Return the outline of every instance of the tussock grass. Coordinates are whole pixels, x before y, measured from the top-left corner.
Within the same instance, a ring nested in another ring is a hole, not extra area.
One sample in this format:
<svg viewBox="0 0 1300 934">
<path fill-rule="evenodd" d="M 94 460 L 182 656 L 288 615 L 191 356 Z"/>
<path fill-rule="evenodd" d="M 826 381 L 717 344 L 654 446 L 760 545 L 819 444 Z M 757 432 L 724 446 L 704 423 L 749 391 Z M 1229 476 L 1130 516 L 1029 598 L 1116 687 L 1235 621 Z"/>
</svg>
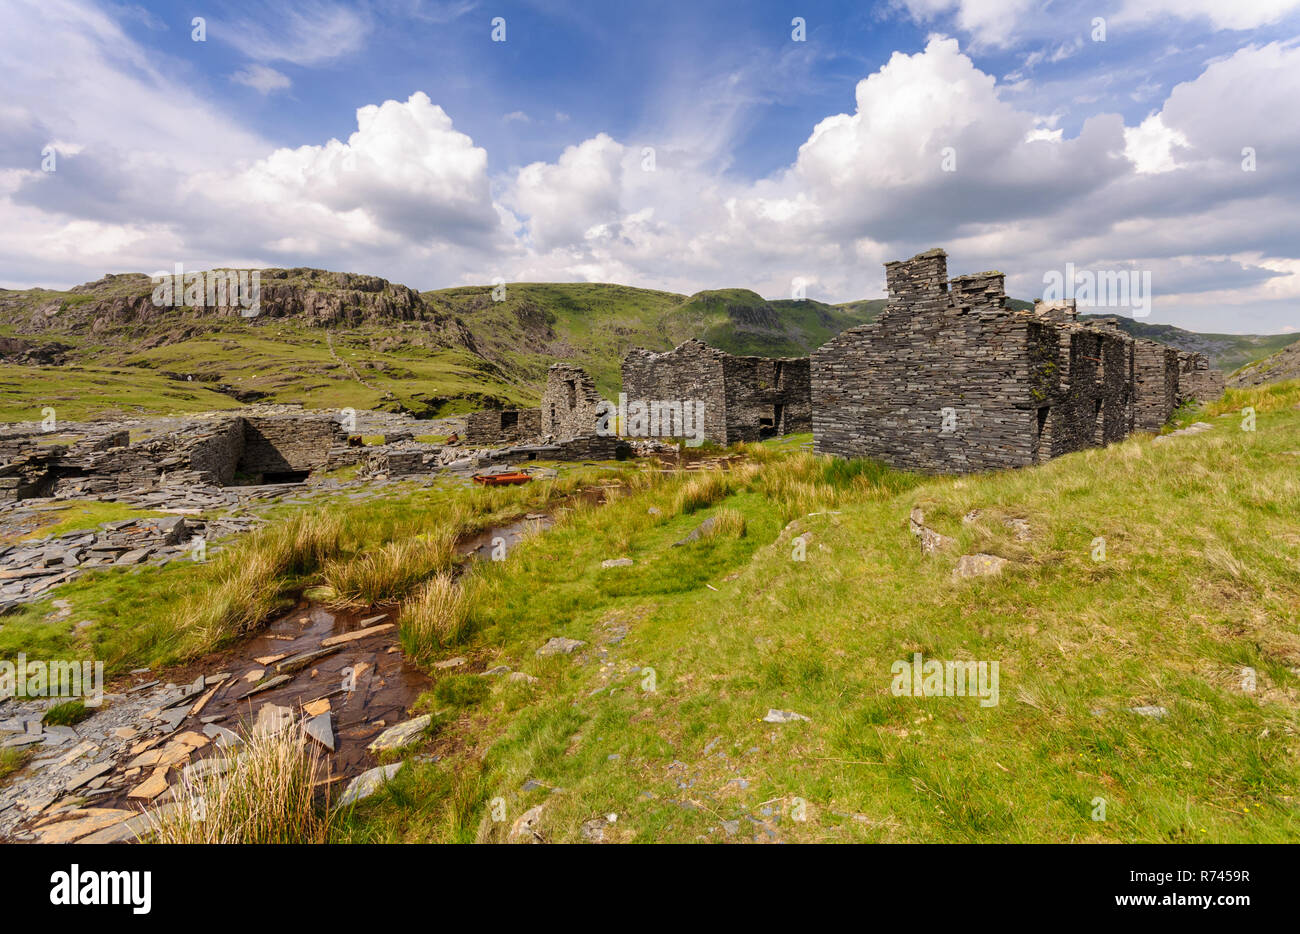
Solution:
<svg viewBox="0 0 1300 934">
<path fill-rule="evenodd" d="M 422 664 L 432 661 L 441 649 L 456 645 L 465 640 L 469 626 L 470 599 L 463 586 L 447 572 L 437 574 L 422 584 L 411 599 L 403 605 L 400 621 L 401 643 L 408 658 Z"/>
<path fill-rule="evenodd" d="M 321 776 L 323 765 L 317 748 L 298 727 L 273 736 L 253 732 L 238 749 L 231 768 L 222 775 L 212 773 L 193 782 L 177 784 L 176 807 L 149 811 L 152 840 L 159 843 L 276 844 L 321 843 L 328 839 L 332 815 L 326 803 L 317 803 L 313 785 Z"/>
<path fill-rule="evenodd" d="M 769 499 L 780 504 L 782 515 L 786 520 L 811 513 L 835 508 L 843 502 L 867 499 L 885 499 L 916 486 L 923 479 L 916 475 L 892 469 L 878 462 L 865 459 L 845 460 L 820 456 L 808 451 L 800 451 L 775 460 L 769 449 L 761 470 L 750 482 L 751 487 L 760 491 Z"/>
<path fill-rule="evenodd" d="M 1290 380 L 1257 387 L 1245 388 L 1228 388 L 1222 398 L 1206 405 L 1201 414 L 1208 417 L 1216 417 L 1220 415 L 1240 413 L 1242 409 L 1248 406 L 1254 408 L 1257 413 L 1272 412 L 1294 407 L 1300 404 L 1300 380 Z"/>
<path fill-rule="evenodd" d="M 331 603 L 337 606 L 367 606 L 400 600 L 406 596 L 422 581 L 434 574 L 447 571 L 454 565 L 457 534 L 454 529 L 442 528 L 426 536 L 411 537 L 390 541 L 352 557 L 336 559 L 326 563 L 322 571 L 323 584 L 332 592 Z"/>
<path fill-rule="evenodd" d="M 199 571 L 206 576 L 203 598 L 188 601 L 180 611 L 177 626 L 191 637 L 191 643 L 197 651 L 210 649 L 224 641 L 245 634 L 257 626 L 282 603 L 281 592 L 292 577 L 313 572 L 338 551 L 341 545 L 343 526 L 339 516 L 328 513 L 298 513 L 288 520 L 255 530 L 235 546 L 222 552 L 211 564 Z"/>
<path fill-rule="evenodd" d="M 47 709 L 42 719 L 46 725 L 55 725 L 72 726 L 90 716 L 94 711 L 86 707 L 85 703 L 80 699 L 73 699 L 53 706 Z"/>
<path fill-rule="evenodd" d="M 701 536 L 707 538 L 739 538 L 745 536 L 747 525 L 746 518 L 740 510 L 728 507 L 721 507 L 713 514 L 714 524 Z"/>
<path fill-rule="evenodd" d="M 19 771 L 33 755 L 29 747 L 12 747 L 10 748 L 0 748 L 0 780 L 15 772 Z"/>
<path fill-rule="evenodd" d="M 724 471 L 714 469 L 701 472 L 692 476 L 679 487 L 675 499 L 673 512 L 680 514 L 688 514 L 713 505 L 723 499 L 731 491 L 731 480 Z"/>
</svg>

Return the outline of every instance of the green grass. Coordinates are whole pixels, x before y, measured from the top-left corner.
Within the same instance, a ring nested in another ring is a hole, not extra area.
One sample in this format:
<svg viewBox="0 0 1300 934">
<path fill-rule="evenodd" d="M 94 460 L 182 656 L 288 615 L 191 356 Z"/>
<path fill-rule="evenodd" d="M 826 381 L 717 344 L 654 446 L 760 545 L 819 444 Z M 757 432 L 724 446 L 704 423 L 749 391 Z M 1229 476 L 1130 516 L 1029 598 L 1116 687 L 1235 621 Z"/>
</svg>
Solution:
<svg viewBox="0 0 1300 934">
<path fill-rule="evenodd" d="M 43 408 L 54 407 L 58 419 L 71 421 L 145 414 L 175 414 L 235 408 L 240 404 L 229 396 L 218 393 L 197 383 L 182 383 L 138 368 L 86 365 L 47 367 L 7 365 L 0 370 L 0 421 L 41 421 Z"/>
<path fill-rule="evenodd" d="M 53 706 L 47 709 L 42 719 L 46 725 L 53 725 L 72 726 L 90 716 L 94 711 L 87 708 L 83 701 L 79 699 L 74 699 Z"/>
<path fill-rule="evenodd" d="M 30 747 L 21 747 L 17 748 L 0 748 L 0 782 L 9 775 L 20 770 L 33 755 Z"/>
<path fill-rule="evenodd" d="M 178 664 L 210 651 L 254 629 L 273 614 L 290 606 L 295 595 L 313 586 L 327 598 L 342 603 L 390 602 L 402 598 L 423 577 L 448 566 L 447 543 L 433 544 L 446 531 L 463 534 L 502 523 L 569 498 L 575 490 L 609 476 L 607 469 L 569 465 L 554 479 L 517 487 L 479 488 L 444 482 L 426 488 L 395 485 L 385 498 L 367 502 L 277 506 L 266 511 L 270 525 L 209 551 L 208 561 L 177 560 L 166 565 L 92 571 L 3 616 L 0 628 L 0 658 L 13 658 L 23 651 L 31 658 L 92 657 L 105 662 L 106 675 L 121 674 L 133 668 Z M 70 601 L 74 612 L 66 619 L 52 619 L 54 598 Z"/>
<path fill-rule="evenodd" d="M 504 562 L 481 562 L 457 581 L 467 605 L 429 607 L 429 636 L 407 646 L 435 681 L 416 709 L 443 710 L 429 739 L 442 758 L 408 765 L 384 790 L 338 819 L 328 833 L 337 841 L 499 841 L 525 809 L 545 803 L 539 830 L 548 841 L 579 841 L 583 822 L 614 812 L 606 838 L 644 842 L 749 840 L 759 820 L 783 841 L 994 842 L 1288 842 L 1300 832 L 1295 793 L 1300 777 L 1300 539 L 1294 513 L 1300 498 L 1300 383 L 1231 394 L 1198 412 L 1215 430 L 1155 444 L 1145 435 L 1022 470 L 955 477 L 919 477 L 865 461 L 834 461 L 799 450 L 799 438 L 741 447 L 746 459 L 726 474 L 650 472 L 628 463 L 603 470 L 568 469 L 558 481 L 486 491 L 445 484 L 356 505 L 309 509 L 337 520 L 339 540 L 307 561 L 283 532 L 231 549 L 233 565 L 276 554 L 266 591 L 273 600 L 320 581 L 326 561 L 364 562 L 384 546 L 456 528 L 466 530 L 564 502 L 554 526 L 519 543 Z M 225 584 L 214 567 L 100 574 L 58 590 L 96 622 L 85 634 L 130 667 L 207 650 L 174 624 L 196 606 L 219 605 Z M 933 659 L 998 662 L 1000 703 L 985 708 L 976 697 L 894 697 L 891 665 L 916 653 Z M 27 608 L 0 627 L 0 650 L 67 658 L 68 623 L 43 622 L 42 608 Z M 959 555 L 981 552 L 1009 560 L 1001 576 L 959 580 L 952 573 Z M 952 550 L 926 556 L 907 524 L 919 504 L 927 525 L 953 540 Z M 599 506 L 572 494 L 603 479 L 622 481 L 611 501 Z M 538 658 L 535 650 L 556 635 L 585 641 L 573 655 Z M 498 664 L 532 676 L 536 683 L 473 674 Z M 708 517 L 720 518 L 718 533 L 675 547 Z M 432 663 L 458 653 L 473 661 L 470 670 L 438 670 Z M 780 725 L 761 721 L 770 707 L 810 718 Z M 1256 408 L 1256 431 L 1240 431 L 1240 406 Z M 1167 709 L 1164 719 L 1130 712 L 1149 705 Z M 279 526 L 289 528 L 296 511 L 282 506 Z M 440 640 L 438 625 L 450 618 L 455 635 Z M 1092 820 L 1098 797 L 1106 802 L 1106 820 Z M 614 556 L 632 559 L 630 566 L 602 568 Z M 1028 522 L 1029 537 L 1017 536 L 1012 519 Z M 729 838 L 722 824 L 734 819 L 743 830 Z M 404 590 L 405 574 L 383 586 Z"/>
<path fill-rule="evenodd" d="M 129 519 L 161 516 L 166 514 L 156 511 L 139 509 L 122 502 L 75 501 L 55 504 L 41 509 L 41 520 L 49 520 L 18 540 L 29 540 L 61 535 L 75 531 L 93 529 L 105 523 Z"/>
<path fill-rule="evenodd" d="M 348 840 L 499 840 L 524 809 L 545 802 L 541 832 L 550 841 L 578 841 L 582 821 L 613 811 L 615 839 L 646 842 L 726 839 L 719 822 L 774 810 L 782 840 L 945 841 L 1282 842 L 1295 839 L 1300 648 L 1300 541 L 1293 516 L 1300 480 L 1292 451 L 1300 449 L 1300 418 L 1285 387 L 1255 398 L 1260 415 L 1253 434 L 1224 417 L 1212 432 L 1155 445 L 1143 437 L 1020 471 L 923 480 L 851 463 L 830 468 L 775 453 L 751 473 L 737 471 L 725 496 L 686 515 L 675 511 L 683 480 L 639 490 L 607 507 L 583 511 L 516 549 L 507 562 L 481 567 L 471 650 L 540 678 L 536 687 L 497 682 L 460 728 L 463 751 L 435 767 L 420 767 L 335 831 Z M 1000 704 L 986 709 L 975 698 L 893 697 L 890 665 L 916 652 L 927 658 L 1000 661 Z M 721 508 L 742 513 L 748 533 L 671 547 L 703 518 Z M 997 553 L 1013 562 L 1001 577 L 957 582 L 950 574 L 958 553 Z M 581 639 L 610 653 L 599 662 L 534 658 L 533 650 L 556 634 Z M 927 523 L 958 542 L 952 553 L 925 557 L 906 525 L 914 504 L 922 504 Z M 797 711 L 811 721 L 777 725 L 760 722 L 769 707 Z M 1003 519 L 1028 519 L 1032 538 L 1020 542 Z M 806 562 L 791 560 L 794 533 L 807 532 Z M 616 554 L 634 559 L 631 567 L 602 570 L 599 562 Z M 1166 706 L 1166 719 L 1143 718 L 1129 707 Z M 789 497 L 810 506 L 786 529 Z M 506 800 L 508 821 L 492 821 L 490 801 Z M 1093 561 L 1096 538 L 1106 538 L 1106 561 Z M 1092 820 L 1097 797 L 1106 800 L 1106 820 Z M 1255 691 L 1241 688 L 1245 668 L 1255 671 Z"/>
</svg>

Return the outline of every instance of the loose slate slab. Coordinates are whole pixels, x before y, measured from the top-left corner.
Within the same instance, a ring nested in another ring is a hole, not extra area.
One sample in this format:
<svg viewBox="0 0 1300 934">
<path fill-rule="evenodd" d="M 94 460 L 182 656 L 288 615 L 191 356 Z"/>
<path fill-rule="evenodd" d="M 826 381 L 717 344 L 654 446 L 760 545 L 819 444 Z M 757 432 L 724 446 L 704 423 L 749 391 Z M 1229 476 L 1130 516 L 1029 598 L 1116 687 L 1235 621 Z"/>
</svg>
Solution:
<svg viewBox="0 0 1300 934">
<path fill-rule="evenodd" d="M 303 710 L 308 716 L 315 717 L 327 712 L 331 711 L 331 703 L 328 697 L 324 697 L 308 703 L 303 706 Z"/>
<path fill-rule="evenodd" d="M 710 516 L 683 538 L 673 543 L 673 547 L 680 547 L 699 540 L 711 534 L 717 523 L 716 517 Z"/>
<path fill-rule="evenodd" d="M 40 843 L 68 843 L 129 819 L 134 815 L 133 811 L 123 809 L 89 808 L 82 811 L 75 811 L 76 818 L 54 823 L 37 831 Z"/>
<path fill-rule="evenodd" d="M 587 644 L 585 641 L 561 637 L 553 637 L 534 653 L 539 657 L 546 657 L 564 654 L 570 654 L 577 649 Z"/>
<path fill-rule="evenodd" d="M 775 723 L 786 723 L 800 721 L 810 721 L 810 718 L 792 711 L 788 711 L 773 709 L 769 709 L 763 720 L 764 722 Z"/>
<path fill-rule="evenodd" d="M 391 780 L 405 763 L 399 762 L 390 765 L 373 768 L 359 775 L 351 781 L 338 802 L 337 807 L 344 807 L 370 796 L 379 790 L 387 781 Z"/>
<path fill-rule="evenodd" d="M 233 759 L 210 757 L 188 765 L 182 771 L 182 775 L 187 782 L 193 782 L 211 776 L 218 776 L 224 774 L 234 767 L 235 763 Z"/>
<path fill-rule="evenodd" d="M 329 647 L 305 652 L 294 655 L 276 664 L 275 668 L 278 673 L 283 674 L 293 673 L 306 667 L 318 660 L 336 653 L 341 650 L 341 646 L 336 645 Z"/>
<path fill-rule="evenodd" d="M 168 787 L 166 776 L 167 770 L 165 766 L 155 769 L 147 779 L 128 792 L 128 799 L 150 801 L 162 794 Z"/>
<path fill-rule="evenodd" d="M 279 674 L 255 686 L 241 696 L 241 700 L 274 688 L 290 681 L 291 679 L 290 675 L 284 674 Z"/>
<path fill-rule="evenodd" d="M 322 640 L 321 647 L 326 648 L 351 642 L 376 634 L 396 629 L 396 624 L 387 623 L 366 628 L 332 637 Z"/>
<path fill-rule="evenodd" d="M 957 579 L 981 576 L 992 576 L 1000 574 L 1008 562 L 1007 559 L 995 555 L 979 553 L 979 554 L 961 556 L 953 572 L 953 577 Z"/>
<path fill-rule="evenodd" d="M 426 714 L 398 724 L 388 728 L 367 747 L 370 752 L 375 753 L 400 749 L 415 741 L 429 725 L 432 719 L 432 715 Z"/>
<path fill-rule="evenodd" d="M 114 764 L 111 760 L 90 766 L 73 776 L 68 782 L 64 790 L 70 792 L 75 790 L 100 775 L 112 769 Z"/>
<path fill-rule="evenodd" d="M 259 710 L 253 730 L 254 734 L 272 736 L 278 734 L 292 725 L 295 719 L 293 710 L 288 707 L 271 704 L 265 704 Z"/>
<path fill-rule="evenodd" d="M 306 735 L 315 740 L 331 752 L 335 751 L 335 740 L 331 722 L 331 715 L 328 711 L 313 717 L 305 723 L 304 728 Z"/>
</svg>

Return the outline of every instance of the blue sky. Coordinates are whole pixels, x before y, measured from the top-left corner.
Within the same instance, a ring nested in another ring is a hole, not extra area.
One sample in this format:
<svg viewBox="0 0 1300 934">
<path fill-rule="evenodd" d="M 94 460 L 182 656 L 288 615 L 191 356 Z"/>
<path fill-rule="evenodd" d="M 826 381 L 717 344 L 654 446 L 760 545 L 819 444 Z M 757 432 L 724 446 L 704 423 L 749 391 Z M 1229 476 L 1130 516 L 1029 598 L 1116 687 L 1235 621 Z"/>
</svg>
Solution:
<svg viewBox="0 0 1300 934">
<path fill-rule="evenodd" d="M 0 11 L 0 209 L 0 287 L 65 286 L 113 272 L 227 265 L 308 265 L 373 273 L 423 289 L 493 280 L 613 281 L 685 292 L 734 285 L 785 298 L 798 281 L 811 297 L 833 302 L 882 295 L 882 263 L 937 245 L 948 249 L 950 274 L 999 267 L 1015 296 L 1034 297 L 1048 271 L 1075 267 L 1151 271 L 1156 303 L 1151 318 L 1202 330 L 1272 332 L 1300 326 L 1300 138 L 1291 116 L 1300 86 L 1300 0 L 1035 2 L 1024 0 L 899 0 L 889 3 L 530 2 L 313 0 L 275 4 L 11 0 Z M 492 41 L 494 17 L 505 19 L 505 42 Z M 193 16 L 204 18 L 204 41 L 193 41 Z"/>
</svg>

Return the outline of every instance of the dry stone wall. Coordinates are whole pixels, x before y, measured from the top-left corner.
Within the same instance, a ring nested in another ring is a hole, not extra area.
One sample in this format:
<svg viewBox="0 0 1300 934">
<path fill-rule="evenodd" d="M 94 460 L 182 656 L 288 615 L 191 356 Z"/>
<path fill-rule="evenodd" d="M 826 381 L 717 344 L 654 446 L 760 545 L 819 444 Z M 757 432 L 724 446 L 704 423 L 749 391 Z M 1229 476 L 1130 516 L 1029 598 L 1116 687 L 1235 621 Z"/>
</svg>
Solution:
<svg viewBox="0 0 1300 934">
<path fill-rule="evenodd" d="M 1159 431 L 1172 415 L 1178 404 L 1178 389 L 1179 369 L 1178 350 L 1148 339 L 1136 339 L 1134 343 L 1134 428 L 1139 431 Z"/>
<path fill-rule="evenodd" d="M 1181 398 L 1179 352 L 1155 342 L 1130 338 L 1110 319 L 1080 323 L 1073 302 L 1038 303 L 1031 312 L 1007 309 L 1002 273 L 988 272 L 947 279 L 946 253 L 932 249 L 909 260 L 886 263 L 889 302 L 878 321 L 845 331 L 814 352 L 811 362 L 812 420 L 816 451 L 833 455 L 876 458 L 897 467 L 927 472 L 961 472 L 1030 465 L 1065 453 L 1120 440 L 1135 430 L 1160 430 Z M 1184 392 L 1211 398 L 1216 384 L 1204 355 L 1189 355 L 1180 369 L 1193 375 Z"/>
<path fill-rule="evenodd" d="M 333 452 L 347 441 L 341 426 L 329 415 L 237 416 L 195 420 L 160 435 L 131 444 L 126 430 L 98 431 L 64 444 L 50 444 L 45 433 L 20 431 L 0 436 L 0 502 L 43 496 L 98 495 L 164 486 L 227 486 L 239 478 L 256 483 L 284 479 L 286 474 L 302 474 L 328 466 Z"/>
<path fill-rule="evenodd" d="M 1205 354 L 1179 351 L 1180 370 L 1179 379 L 1179 404 L 1192 401 L 1204 402 L 1216 399 L 1223 394 L 1226 386 L 1226 377 L 1222 371 L 1211 369 L 1209 361 Z"/>
</svg>

